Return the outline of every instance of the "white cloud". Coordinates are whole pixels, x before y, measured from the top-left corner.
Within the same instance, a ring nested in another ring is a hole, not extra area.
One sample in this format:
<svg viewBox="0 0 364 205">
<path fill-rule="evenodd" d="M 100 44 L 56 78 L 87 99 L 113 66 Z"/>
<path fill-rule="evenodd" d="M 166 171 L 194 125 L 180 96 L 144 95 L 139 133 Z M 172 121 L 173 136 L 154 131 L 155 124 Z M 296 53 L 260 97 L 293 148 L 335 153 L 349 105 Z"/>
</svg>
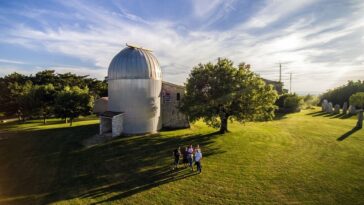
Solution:
<svg viewBox="0 0 364 205">
<path fill-rule="evenodd" d="M 199 21 L 203 22 L 203 26 L 200 28 L 206 28 L 213 24 L 224 17 L 226 15 L 235 10 L 234 4 L 236 3 L 236 0 L 191 0 L 191 2 L 193 9 L 193 17 L 195 17 L 194 21 Z"/>
<path fill-rule="evenodd" d="M 363 37 L 358 41 L 346 37 L 355 33 L 360 33 L 364 36 L 363 21 L 361 14 L 351 14 L 344 18 L 334 20 L 327 24 L 313 24 L 319 20 L 313 15 L 301 17 L 280 29 L 272 29 L 262 34 L 254 34 L 250 31 L 251 27 L 265 27 L 313 3 L 313 1 L 271 1 L 250 20 L 242 23 L 227 31 L 198 30 L 194 31 L 187 30 L 182 34 L 178 32 L 176 23 L 165 21 L 148 21 L 121 8 L 122 15 L 110 12 L 102 8 L 87 4 L 66 1 L 62 3 L 78 8 L 77 19 L 90 19 L 87 27 L 81 28 L 70 26 L 48 27 L 42 30 L 19 24 L 15 28 L 0 35 L 2 42 L 10 42 L 36 49 L 45 49 L 51 52 L 64 54 L 79 58 L 100 68 L 91 70 L 84 67 L 60 66 L 51 67 L 60 72 L 76 72 L 83 75 L 87 74 L 102 79 L 106 74 L 109 63 L 114 55 L 120 51 L 127 42 L 139 44 L 144 47 L 152 49 L 162 66 L 165 79 L 174 82 L 183 83 L 191 68 L 201 62 L 213 61 L 220 57 L 227 57 L 238 63 L 242 61 L 252 64 L 253 70 L 259 73 L 264 77 L 274 80 L 278 80 L 278 67 L 276 63 L 280 61 L 290 61 L 291 63 L 284 66 L 284 80 L 288 86 L 287 73 L 294 72 L 294 90 L 325 90 L 352 77 L 352 69 L 361 69 L 363 65 L 363 54 L 345 49 L 350 43 L 360 47 L 364 47 Z M 216 13 L 224 1 L 194 1 L 194 15 L 199 19 L 206 18 L 206 22 L 212 20 L 207 18 Z M 347 41 L 336 47 L 325 46 L 337 42 L 343 41 L 343 37 Z M 342 57 L 344 54 L 350 57 L 338 63 L 336 58 Z M 356 65 L 348 64 L 352 61 L 361 62 Z M 364 78 L 363 73 L 355 76 Z"/>
<path fill-rule="evenodd" d="M 4 59 L 0 59 L 0 63 L 11 64 L 26 64 L 24 62 L 15 60 Z"/>
<path fill-rule="evenodd" d="M 192 0 L 191 4 L 192 3 L 195 16 L 199 17 L 200 18 L 207 18 L 211 17 L 212 14 L 216 12 L 216 11 L 224 2 L 224 0 Z"/>
<path fill-rule="evenodd" d="M 254 15 L 244 26 L 249 27 L 263 27 L 267 26 L 271 23 L 275 22 L 284 17 L 315 2 L 316 3 L 319 1 L 315 0 L 296 0 L 292 1 L 282 0 L 268 0 L 263 8 Z"/>
</svg>

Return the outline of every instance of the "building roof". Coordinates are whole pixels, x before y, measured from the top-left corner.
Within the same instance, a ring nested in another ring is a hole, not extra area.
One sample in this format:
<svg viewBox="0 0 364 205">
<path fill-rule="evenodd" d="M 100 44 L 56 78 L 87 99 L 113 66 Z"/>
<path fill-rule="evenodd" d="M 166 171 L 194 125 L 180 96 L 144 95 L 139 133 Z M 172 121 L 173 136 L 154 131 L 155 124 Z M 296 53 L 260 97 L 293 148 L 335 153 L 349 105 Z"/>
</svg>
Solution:
<svg viewBox="0 0 364 205">
<path fill-rule="evenodd" d="M 186 87 L 182 85 L 179 85 L 172 83 L 164 81 L 162 81 L 162 86 L 163 84 L 175 87 L 184 88 Z"/>
<path fill-rule="evenodd" d="M 100 117 L 102 117 L 111 118 L 118 115 L 123 114 L 123 112 L 116 112 L 110 111 L 106 111 L 102 113 L 101 112 Z"/>
<path fill-rule="evenodd" d="M 125 79 L 152 79 L 161 80 L 162 78 L 161 68 L 157 59 L 152 53 L 151 50 L 136 46 L 125 44 L 128 46 L 120 51 L 112 60 L 109 66 L 108 73 L 108 80 Z"/>
<path fill-rule="evenodd" d="M 95 100 L 96 101 L 108 101 L 108 97 L 102 97 Z"/>
</svg>

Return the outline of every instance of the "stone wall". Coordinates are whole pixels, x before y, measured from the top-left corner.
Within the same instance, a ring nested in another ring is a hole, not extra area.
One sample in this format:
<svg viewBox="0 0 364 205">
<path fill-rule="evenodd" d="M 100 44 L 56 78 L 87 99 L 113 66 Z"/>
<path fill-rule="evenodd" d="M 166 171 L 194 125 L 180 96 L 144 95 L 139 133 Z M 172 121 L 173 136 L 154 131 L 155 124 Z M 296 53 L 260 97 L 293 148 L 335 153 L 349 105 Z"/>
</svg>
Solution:
<svg viewBox="0 0 364 205">
<path fill-rule="evenodd" d="M 123 131 L 123 116 L 124 115 L 120 114 L 115 116 L 112 118 L 112 137 L 116 137 L 121 135 Z"/>
<path fill-rule="evenodd" d="M 100 133 L 98 134 L 105 136 L 109 136 L 116 137 L 121 135 L 123 131 L 123 115 L 122 113 L 118 113 L 107 111 L 108 112 L 101 113 L 100 116 Z"/>
<path fill-rule="evenodd" d="M 100 127 L 99 125 L 100 130 L 99 134 L 102 135 L 106 133 L 107 133 L 111 132 L 112 128 L 112 119 L 107 117 L 100 117 Z"/>
<path fill-rule="evenodd" d="M 108 97 L 104 97 L 100 98 L 96 100 L 95 100 L 94 104 L 93 113 L 98 114 L 105 112 L 108 110 Z"/>
<path fill-rule="evenodd" d="M 177 85 L 170 83 L 166 82 L 162 82 L 162 100 L 161 104 L 162 110 L 162 127 L 165 129 L 170 129 L 187 128 L 190 126 L 188 120 L 187 116 L 178 111 L 178 107 L 180 100 L 184 97 L 185 89 L 183 86 Z"/>
</svg>

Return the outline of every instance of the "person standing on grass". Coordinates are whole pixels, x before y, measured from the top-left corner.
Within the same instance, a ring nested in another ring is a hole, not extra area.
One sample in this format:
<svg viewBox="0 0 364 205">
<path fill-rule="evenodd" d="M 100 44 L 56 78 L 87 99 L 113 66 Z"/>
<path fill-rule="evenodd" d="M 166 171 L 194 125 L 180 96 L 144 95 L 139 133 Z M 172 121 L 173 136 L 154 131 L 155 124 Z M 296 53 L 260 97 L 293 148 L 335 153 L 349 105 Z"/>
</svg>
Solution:
<svg viewBox="0 0 364 205">
<path fill-rule="evenodd" d="M 187 157 L 189 165 L 190 166 L 192 171 L 193 171 L 193 154 L 194 150 L 192 146 L 193 145 L 190 145 L 187 151 Z"/>
<path fill-rule="evenodd" d="M 200 150 L 201 153 L 201 151 L 200 146 L 198 145 L 196 145 L 195 152 L 198 150 Z"/>
<path fill-rule="evenodd" d="M 179 147 L 173 151 L 174 161 L 174 166 L 173 170 L 178 168 L 179 161 L 181 153 L 180 151 L 180 147 Z"/>
<path fill-rule="evenodd" d="M 197 170 L 200 174 L 202 171 L 201 161 L 202 157 L 202 153 L 200 149 L 196 149 L 195 156 L 195 163 L 197 167 Z"/>
<path fill-rule="evenodd" d="M 184 169 L 185 168 L 187 167 L 189 162 L 188 159 L 188 147 L 185 147 L 185 148 L 182 154 L 183 158 Z"/>
</svg>

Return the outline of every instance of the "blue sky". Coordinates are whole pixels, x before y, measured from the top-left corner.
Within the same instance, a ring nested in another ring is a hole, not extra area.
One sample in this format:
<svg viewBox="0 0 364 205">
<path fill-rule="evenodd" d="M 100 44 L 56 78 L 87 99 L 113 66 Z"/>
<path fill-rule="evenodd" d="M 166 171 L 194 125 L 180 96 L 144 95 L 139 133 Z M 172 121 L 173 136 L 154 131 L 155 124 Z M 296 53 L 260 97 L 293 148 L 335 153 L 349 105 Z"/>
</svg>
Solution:
<svg viewBox="0 0 364 205">
<path fill-rule="evenodd" d="M 289 73 L 293 73 L 292 90 L 301 93 L 317 93 L 345 83 L 349 80 L 364 80 L 364 0 L 256 0 L 252 1 L 222 0 L 191 0 L 169 1 L 165 0 L 93 1 L 37 1 L 33 0 L 21 1 L 0 0 L 0 77 L 15 71 L 30 74 L 45 69 L 53 69 L 60 73 L 71 72 L 86 74 L 101 79 L 107 75 L 107 68 L 113 56 L 119 52 L 127 43 L 136 44 L 153 50 L 161 65 L 164 75 L 164 80 L 182 84 L 193 66 L 199 63 L 214 62 L 219 57 L 231 58 L 235 63 L 244 62 L 251 64 L 254 71 L 263 77 L 274 80 L 278 79 L 278 63 L 283 62 L 283 80 L 288 88 Z"/>
</svg>

